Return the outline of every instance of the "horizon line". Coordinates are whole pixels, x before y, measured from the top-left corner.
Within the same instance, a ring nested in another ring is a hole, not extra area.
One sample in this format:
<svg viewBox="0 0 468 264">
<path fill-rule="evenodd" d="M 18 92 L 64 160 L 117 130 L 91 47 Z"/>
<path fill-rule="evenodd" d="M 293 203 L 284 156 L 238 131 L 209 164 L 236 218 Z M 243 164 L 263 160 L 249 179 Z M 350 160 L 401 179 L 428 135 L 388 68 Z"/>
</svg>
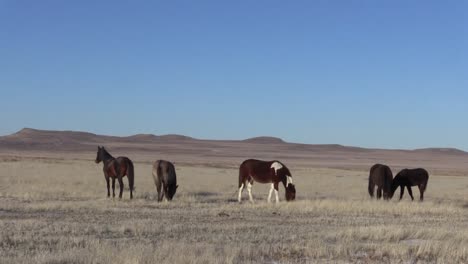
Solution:
<svg viewBox="0 0 468 264">
<path fill-rule="evenodd" d="M 158 137 L 171 136 L 178 136 L 188 138 L 189 140 L 208 141 L 236 141 L 240 142 L 254 139 L 267 138 L 277 140 L 284 144 L 310 145 L 317 146 L 335 146 L 351 148 L 356 148 L 368 150 L 382 150 L 405 151 L 411 151 L 432 150 L 430 149 L 439 150 L 453 150 L 468 153 L 468 151 L 461 148 L 453 147 L 432 147 L 410 148 L 398 148 L 366 147 L 359 146 L 334 143 L 313 143 L 295 142 L 287 141 L 280 137 L 265 135 L 259 136 L 255 136 L 242 139 L 225 139 L 219 138 L 215 139 L 211 138 L 203 138 L 188 136 L 187 135 L 174 133 L 166 134 L 141 133 L 126 135 L 121 135 L 103 134 L 80 130 L 72 130 L 66 129 L 62 130 L 46 129 L 41 129 L 29 127 L 24 127 L 10 134 L 0 135 L 0 138 L 10 136 L 19 133 L 24 130 L 30 130 L 44 132 L 64 132 L 85 133 L 99 136 L 125 138 L 133 137 L 141 135 L 146 135 Z"/>
</svg>

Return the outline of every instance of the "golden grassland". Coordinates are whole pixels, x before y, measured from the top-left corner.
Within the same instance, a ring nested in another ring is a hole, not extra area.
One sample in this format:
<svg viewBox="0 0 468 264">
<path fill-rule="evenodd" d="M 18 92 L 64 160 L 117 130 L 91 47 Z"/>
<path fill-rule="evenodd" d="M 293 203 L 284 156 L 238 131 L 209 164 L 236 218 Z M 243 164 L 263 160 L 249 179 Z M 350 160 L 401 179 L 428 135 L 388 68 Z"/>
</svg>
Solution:
<svg viewBox="0 0 468 264">
<path fill-rule="evenodd" d="M 236 203 L 237 169 L 188 166 L 177 166 L 179 190 L 172 202 L 157 203 L 154 185 L 151 176 L 151 163 L 135 163 L 136 198 L 129 201 L 129 192 L 125 189 L 123 200 L 108 198 L 101 166 L 92 161 L 16 159 L 0 161 L 0 263 L 374 263 L 468 263 L 468 177 L 444 175 L 430 175 L 425 202 L 411 202 L 407 193 L 401 203 L 395 199 L 389 202 L 370 200 L 367 193 L 367 171 L 318 168 L 291 168 L 298 192 L 297 201 L 286 204 L 282 187 L 280 191 L 280 204 L 266 204 L 269 186 L 256 184 L 252 187 L 256 203 L 249 204 L 245 191 L 243 204 Z M 415 197 L 419 197 L 418 189 L 413 187 Z"/>
</svg>

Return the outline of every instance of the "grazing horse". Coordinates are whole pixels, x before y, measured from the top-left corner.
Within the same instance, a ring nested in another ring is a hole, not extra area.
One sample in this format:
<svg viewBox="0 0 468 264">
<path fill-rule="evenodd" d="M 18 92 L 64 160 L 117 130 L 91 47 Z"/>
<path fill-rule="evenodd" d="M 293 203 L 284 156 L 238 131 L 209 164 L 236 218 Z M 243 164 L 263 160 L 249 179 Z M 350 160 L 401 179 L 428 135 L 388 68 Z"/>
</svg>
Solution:
<svg viewBox="0 0 468 264">
<path fill-rule="evenodd" d="M 374 198 L 374 189 L 377 184 L 377 199 L 381 198 L 383 192 L 383 198 L 386 200 L 390 199 L 392 194 L 391 191 L 393 176 L 391 169 L 387 166 L 382 164 L 376 164 L 371 167 L 369 175 L 368 191 L 370 196 Z"/>
<path fill-rule="evenodd" d="M 271 187 L 269 193 L 267 201 L 270 202 L 273 190 L 275 191 L 276 203 L 279 203 L 278 190 L 278 186 L 279 182 L 282 182 L 285 188 L 285 197 L 287 201 L 291 201 L 295 199 L 296 190 L 292 180 L 292 176 L 289 170 L 285 165 L 278 161 L 264 161 L 251 159 L 247 159 L 241 164 L 239 170 L 239 186 L 238 201 L 241 202 L 241 198 L 244 187 L 247 187 L 250 202 L 253 202 L 251 190 L 254 181 L 261 183 L 271 183 Z"/>
<path fill-rule="evenodd" d="M 95 162 L 99 164 L 102 160 L 104 164 L 103 169 L 104 175 L 107 183 L 108 197 L 110 197 L 110 187 L 109 178 L 112 178 L 112 185 L 113 197 L 115 197 L 115 180 L 118 179 L 120 188 L 119 198 L 122 198 L 123 188 L 124 190 L 124 184 L 122 178 L 127 175 L 130 189 L 130 199 L 134 198 L 133 197 L 134 181 L 134 167 L 132 162 L 129 158 L 125 157 L 119 157 L 115 158 L 103 147 L 98 146 L 97 156 Z"/>
<path fill-rule="evenodd" d="M 392 187 L 392 196 L 398 187 L 400 187 L 400 200 L 402 199 L 404 192 L 404 188 L 406 187 L 410 196 L 413 201 L 414 199 L 412 192 L 411 186 L 418 186 L 420 193 L 420 201 L 423 201 L 424 197 L 424 191 L 426 190 L 429 176 L 428 172 L 425 169 L 419 168 L 415 169 L 403 169 L 397 174 L 393 180 Z"/>
<path fill-rule="evenodd" d="M 176 173 L 174 165 L 171 162 L 163 160 L 158 160 L 153 163 L 152 173 L 158 194 L 158 202 L 162 201 L 164 196 L 167 200 L 171 200 L 175 194 L 178 187 L 176 177 Z"/>
</svg>

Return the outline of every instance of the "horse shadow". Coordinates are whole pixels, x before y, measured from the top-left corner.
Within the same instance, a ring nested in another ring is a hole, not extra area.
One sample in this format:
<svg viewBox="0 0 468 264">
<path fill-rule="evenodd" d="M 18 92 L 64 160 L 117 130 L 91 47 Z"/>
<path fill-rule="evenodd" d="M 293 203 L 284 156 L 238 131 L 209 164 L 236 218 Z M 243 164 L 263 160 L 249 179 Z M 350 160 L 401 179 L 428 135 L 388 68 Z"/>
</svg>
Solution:
<svg viewBox="0 0 468 264">
<path fill-rule="evenodd" d="M 202 191 L 198 191 L 200 192 L 193 192 L 189 193 L 189 195 L 193 195 L 193 196 L 206 198 L 207 197 L 219 196 L 219 194 L 214 192 Z"/>
</svg>

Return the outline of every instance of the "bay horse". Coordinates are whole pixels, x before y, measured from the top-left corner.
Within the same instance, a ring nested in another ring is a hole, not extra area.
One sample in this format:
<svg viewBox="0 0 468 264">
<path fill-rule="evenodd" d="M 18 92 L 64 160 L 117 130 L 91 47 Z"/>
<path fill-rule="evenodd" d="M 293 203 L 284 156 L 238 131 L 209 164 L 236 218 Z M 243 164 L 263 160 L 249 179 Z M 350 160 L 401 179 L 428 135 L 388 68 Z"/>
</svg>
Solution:
<svg viewBox="0 0 468 264">
<path fill-rule="evenodd" d="M 376 164 L 371 167 L 369 174 L 368 191 L 372 199 L 374 196 L 374 190 L 377 185 L 377 199 L 381 198 L 383 193 L 383 199 L 387 200 L 391 199 L 391 195 L 392 195 L 391 191 L 393 176 L 391 169 L 386 165 L 380 164 Z"/>
<path fill-rule="evenodd" d="M 418 168 L 416 169 L 404 169 L 399 172 L 393 180 L 392 187 L 392 196 L 398 187 L 400 187 L 400 200 L 402 199 L 404 192 L 404 188 L 406 187 L 410 196 L 413 201 L 414 199 L 412 192 L 411 186 L 418 186 L 420 193 L 420 201 L 423 201 L 424 197 L 424 193 L 427 187 L 429 176 L 428 172 L 422 168 Z"/>
<path fill-rule="evenodd" d="M 248 159 L 241 164 L 239 170 L 239 186 L 238 201 L 241 202 L 242 191 L 246 186 L 248 193 L 250 202 L 254 202 L 251 191 L 254 181 L 260 183 L 271 183 L 271 187 L 269 193 L 267 201 L 270 202 L 272 193 L 274 190 L 277 204 L 279 202 L 278 191 L 278 184 L 281 182 L 285 188 L 285 197 L 287 201 L 291 201 L 295 199 L 296 191 L 295 186 L 292 181 L 292 176 L 288 168 L 282 163 L 276 160 L 272 161 L 264 161 L 252 159 Z"/>
<path fill-rule="evenodd" d="M 152 173 L 158 194 L 158 202 L 161 202 L 164 196 L 167 200 L 171 200 L 175 194 L 178 187 L 177 182 L 176 175 L 176 171 L 174 166 L 171 162 L 163 160 L 158 160 L 153 163 Z"/>
<path fill-rule="evenodd" d="M 124 184 L 122 178 L 127 176 L 129 184 L 130 190 L 130 199 L 133 199 L 134 179 L 134 169 L 133 162 L 129 158 L 125 157 L 120 157 L 114 158 L 104 147 L 98 146 L 97 155 L 95 161 L 97 163 L 103 162 L 103 170 L 104 174 L 107 184 L 107 188 L 108 192 L 107 196 L 110 197 L 110 187 L 109 178 L 112 178 L 112 185 L 113 197 L 115 197 L 115 180 L 117 179 L 120 185 L 120 189 L 119 198 L 121 199 L 123 194 Z"/>
</svg>

